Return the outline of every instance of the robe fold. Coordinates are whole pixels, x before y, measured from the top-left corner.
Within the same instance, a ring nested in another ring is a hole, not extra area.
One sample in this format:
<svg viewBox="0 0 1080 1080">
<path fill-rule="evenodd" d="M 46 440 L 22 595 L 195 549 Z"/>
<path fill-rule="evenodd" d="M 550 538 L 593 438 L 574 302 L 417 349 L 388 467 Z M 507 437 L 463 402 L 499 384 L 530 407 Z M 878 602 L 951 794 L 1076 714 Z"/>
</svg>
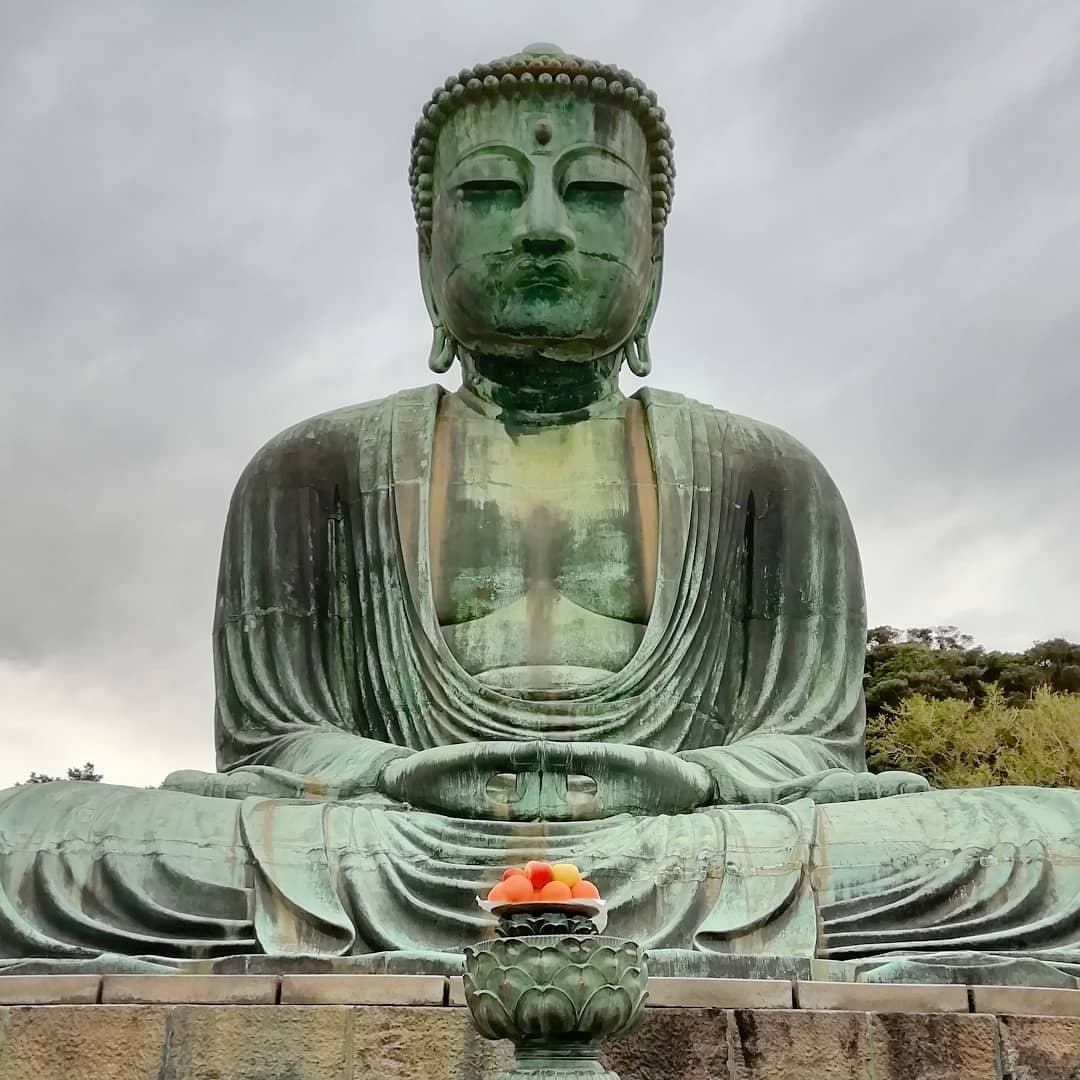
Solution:
<svg viewBox="0 0 1080 1080">
<path fill-rule="evenodd" d="M 723 802 L 765 802 L 786 781 L 833 768 L 862 770 L 864 611 L 861 570 L 851 525 L 837 490 L 817 460 L 795 440 L 776 429 L 662 392 L 641 392 L 658 491 L 659 553 L 653 610 L 638 650 L 625 668 L 596 684 L 552 698 L 487 687 L 463 669 L 445 643 L 435 615 L 428 550 L 428 507 L 432 440 L 441 388 L 431 387 L 315 418 L 283 433 L 261 450 L 239 481 L 225 531 L 215 628 L 218 764 L 223 771 L 254 765 L 275 767 L 354 794 L 373 789 L 380 769 L 403 748 L 418 750 L 452 743 L 543 738 L 617 742 L 685 753 L 714 773 Z"/>
</svg>

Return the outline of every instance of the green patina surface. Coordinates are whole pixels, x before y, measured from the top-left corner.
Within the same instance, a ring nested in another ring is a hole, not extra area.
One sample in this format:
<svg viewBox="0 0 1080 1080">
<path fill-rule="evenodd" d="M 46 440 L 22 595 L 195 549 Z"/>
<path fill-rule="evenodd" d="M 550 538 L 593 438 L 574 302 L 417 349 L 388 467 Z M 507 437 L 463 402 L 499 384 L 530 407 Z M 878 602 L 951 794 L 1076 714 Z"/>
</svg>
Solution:
<svg viewBox="0 0 1080 1080">
<path fill-rule="evenodd" d="M 653 973 L 717 973 L 726 957 L 848 961 L 868 978 L 952 978 L 958 969 L 991 971 L 996 980 L 1075 982 L 1080 965 L 1080 795 L 1026 788 L 932 793 L 919 776 L 865 772 L 861 678 L 866 617 L 857 547 L 843 502 L 818 460 L 778 429 L 658 390 L 625 399 L 617 383 L 622 365 L 647 373 L 674 174 L 670 132 L 654 97 L 628 73 L 542 48 L 453 76 L 433 96 L 415 133 L 411 177 L 435 370 L 461 363 L 461 390 L 415 389 L 301 422 L 261 448 L 238 482 L 226 523 L 214 629 L 218 773 L 174 772 L 161 791 L 59 783 L 0 793 L 0 965 L 5 971 L 193 967 L 253 956 L 333 958 L 361 970 L 460 970 L 462 947 L 491 930 L 473 902 L 506 865 L 540 857 L 578 863 L 609 900 L 610 931 L 651 948 Z"/>
<path fill-rule="evenodd" d="M 541 936 L 493 941 L 466 949 L 465 996 L 477 1028 L 487 1039 L 512 1039 L 516 1049 L 516 1066 L 501 1076 L 499 1080 L 535 1080 L 556 1077 L 560 1080 L 620 1080 L 617 1074 L 600 1065 L 600 1044 L 605 1039 L 627 1033 L 639 1018 L 646 1000 L 646 960 L 639 945 L 610 937 Z"/>
</svg>

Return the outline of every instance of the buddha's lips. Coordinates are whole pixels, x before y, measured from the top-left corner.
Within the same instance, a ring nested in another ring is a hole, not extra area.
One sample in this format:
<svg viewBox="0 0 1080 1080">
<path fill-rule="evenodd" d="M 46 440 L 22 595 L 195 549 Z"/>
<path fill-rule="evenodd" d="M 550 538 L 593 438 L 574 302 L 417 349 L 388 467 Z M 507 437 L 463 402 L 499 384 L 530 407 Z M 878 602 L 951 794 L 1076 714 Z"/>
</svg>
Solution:
<svg viewBox="0 0 1080 1080">
<path fill-rule="evenodd" d="M 532 286 L 558 287 L 565 288 L 574 286 L 579 281 L 579 276 L 571 261 L 562 258 L 544 259 L 527 258 L 519 260 L 511 270 L 508 279 L 510 287 L 526 288 Z"/>
</svg>

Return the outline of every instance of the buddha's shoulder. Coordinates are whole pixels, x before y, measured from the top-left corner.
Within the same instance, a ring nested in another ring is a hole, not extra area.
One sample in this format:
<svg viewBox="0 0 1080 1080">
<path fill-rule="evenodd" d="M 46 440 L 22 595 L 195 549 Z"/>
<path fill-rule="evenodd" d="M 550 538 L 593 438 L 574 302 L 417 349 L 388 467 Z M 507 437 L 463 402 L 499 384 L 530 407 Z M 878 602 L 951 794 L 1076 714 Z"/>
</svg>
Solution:
<svg viewBox="0 0 1080 1080">
<path fill-rule="evenodd" d="M 742 455 L 760 462 L 802 464 L 821 469 L 820 463 L 814 454 L 795 436 L 776 426 L 754 418 L 725 410 L 671 391 L 651 390 L 641 396 L 651 411 L 658 409 L 678 411 L 702 428 L 703 432 L 719 451 L 729 455 Z"/>
<path fill-rule="evenodd" d="M 420 427 L 434 416 L 440 393 L 438 385 L 403 390 L 382 398 L 341 407 L 303 419 L 278 433 L 259 449 L 252 460 L 252 466 L 270 464 L 284 459 L 314 455 L 324 458 L 344 453 L 353 453 L 362 442 L 372 446 L 389 441 L 392 431 L 408 424 Z"/>
<path fill-rule="evenodd" d="M 238 481 L 235 497 L 240 497 L 254 485 L 258 488 L 331 487 L 344 480 L 365 462 L 377 472 L 380 456 L 389 455 L 392 435 L 397 440 L 406 440 L 405 430 L 410 427 L 418 433 L 433 421 L 441 390 L 435 385 L 401 391 L 383 398 L 339 408 L 301 420 L 275 435 L 254 454 Z"/>
<path fill-rule="evenodd" d="M 264 449 L 321 441 L 335 441 L 370 434 L 373 429 L 385 427 L 388 432 L 392 423 L 400 423 L 403 417 L 426 415 L 436 408 L 440 391 L 439 386 L 431 386 L 402 390 L 382 398 L 341 407 L 303 419 L 280 432 L 265 444 Z"/>
</svg>

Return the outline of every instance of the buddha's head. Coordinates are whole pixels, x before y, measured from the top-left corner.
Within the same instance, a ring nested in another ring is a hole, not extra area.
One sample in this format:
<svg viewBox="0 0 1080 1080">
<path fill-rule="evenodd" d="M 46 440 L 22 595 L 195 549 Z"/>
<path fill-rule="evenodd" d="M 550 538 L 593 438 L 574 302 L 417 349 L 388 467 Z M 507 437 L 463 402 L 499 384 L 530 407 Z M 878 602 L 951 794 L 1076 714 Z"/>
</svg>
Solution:
<svg viewBox="0 0 1080 1080">
<path fill-rule="evenodd" d="M 431 366 L 444 371 L 457 354 L 508 362 L 540 358 L 552 361 L 590 362 L 608 358 L 616 365 L 625 358 L 639 375 L 648 369 L 647 332 L 659 296 L 663 230 L 671 205 L 673 174 L 670 132 L 653 93 L 626 71 L 567 55 L 553 45 L 537 45 L 514 56 L 460 72 L 435 91 L 415 132 L 410 176 L 420 241 L 421 278 L 436 334 Z"/>
</svg>

